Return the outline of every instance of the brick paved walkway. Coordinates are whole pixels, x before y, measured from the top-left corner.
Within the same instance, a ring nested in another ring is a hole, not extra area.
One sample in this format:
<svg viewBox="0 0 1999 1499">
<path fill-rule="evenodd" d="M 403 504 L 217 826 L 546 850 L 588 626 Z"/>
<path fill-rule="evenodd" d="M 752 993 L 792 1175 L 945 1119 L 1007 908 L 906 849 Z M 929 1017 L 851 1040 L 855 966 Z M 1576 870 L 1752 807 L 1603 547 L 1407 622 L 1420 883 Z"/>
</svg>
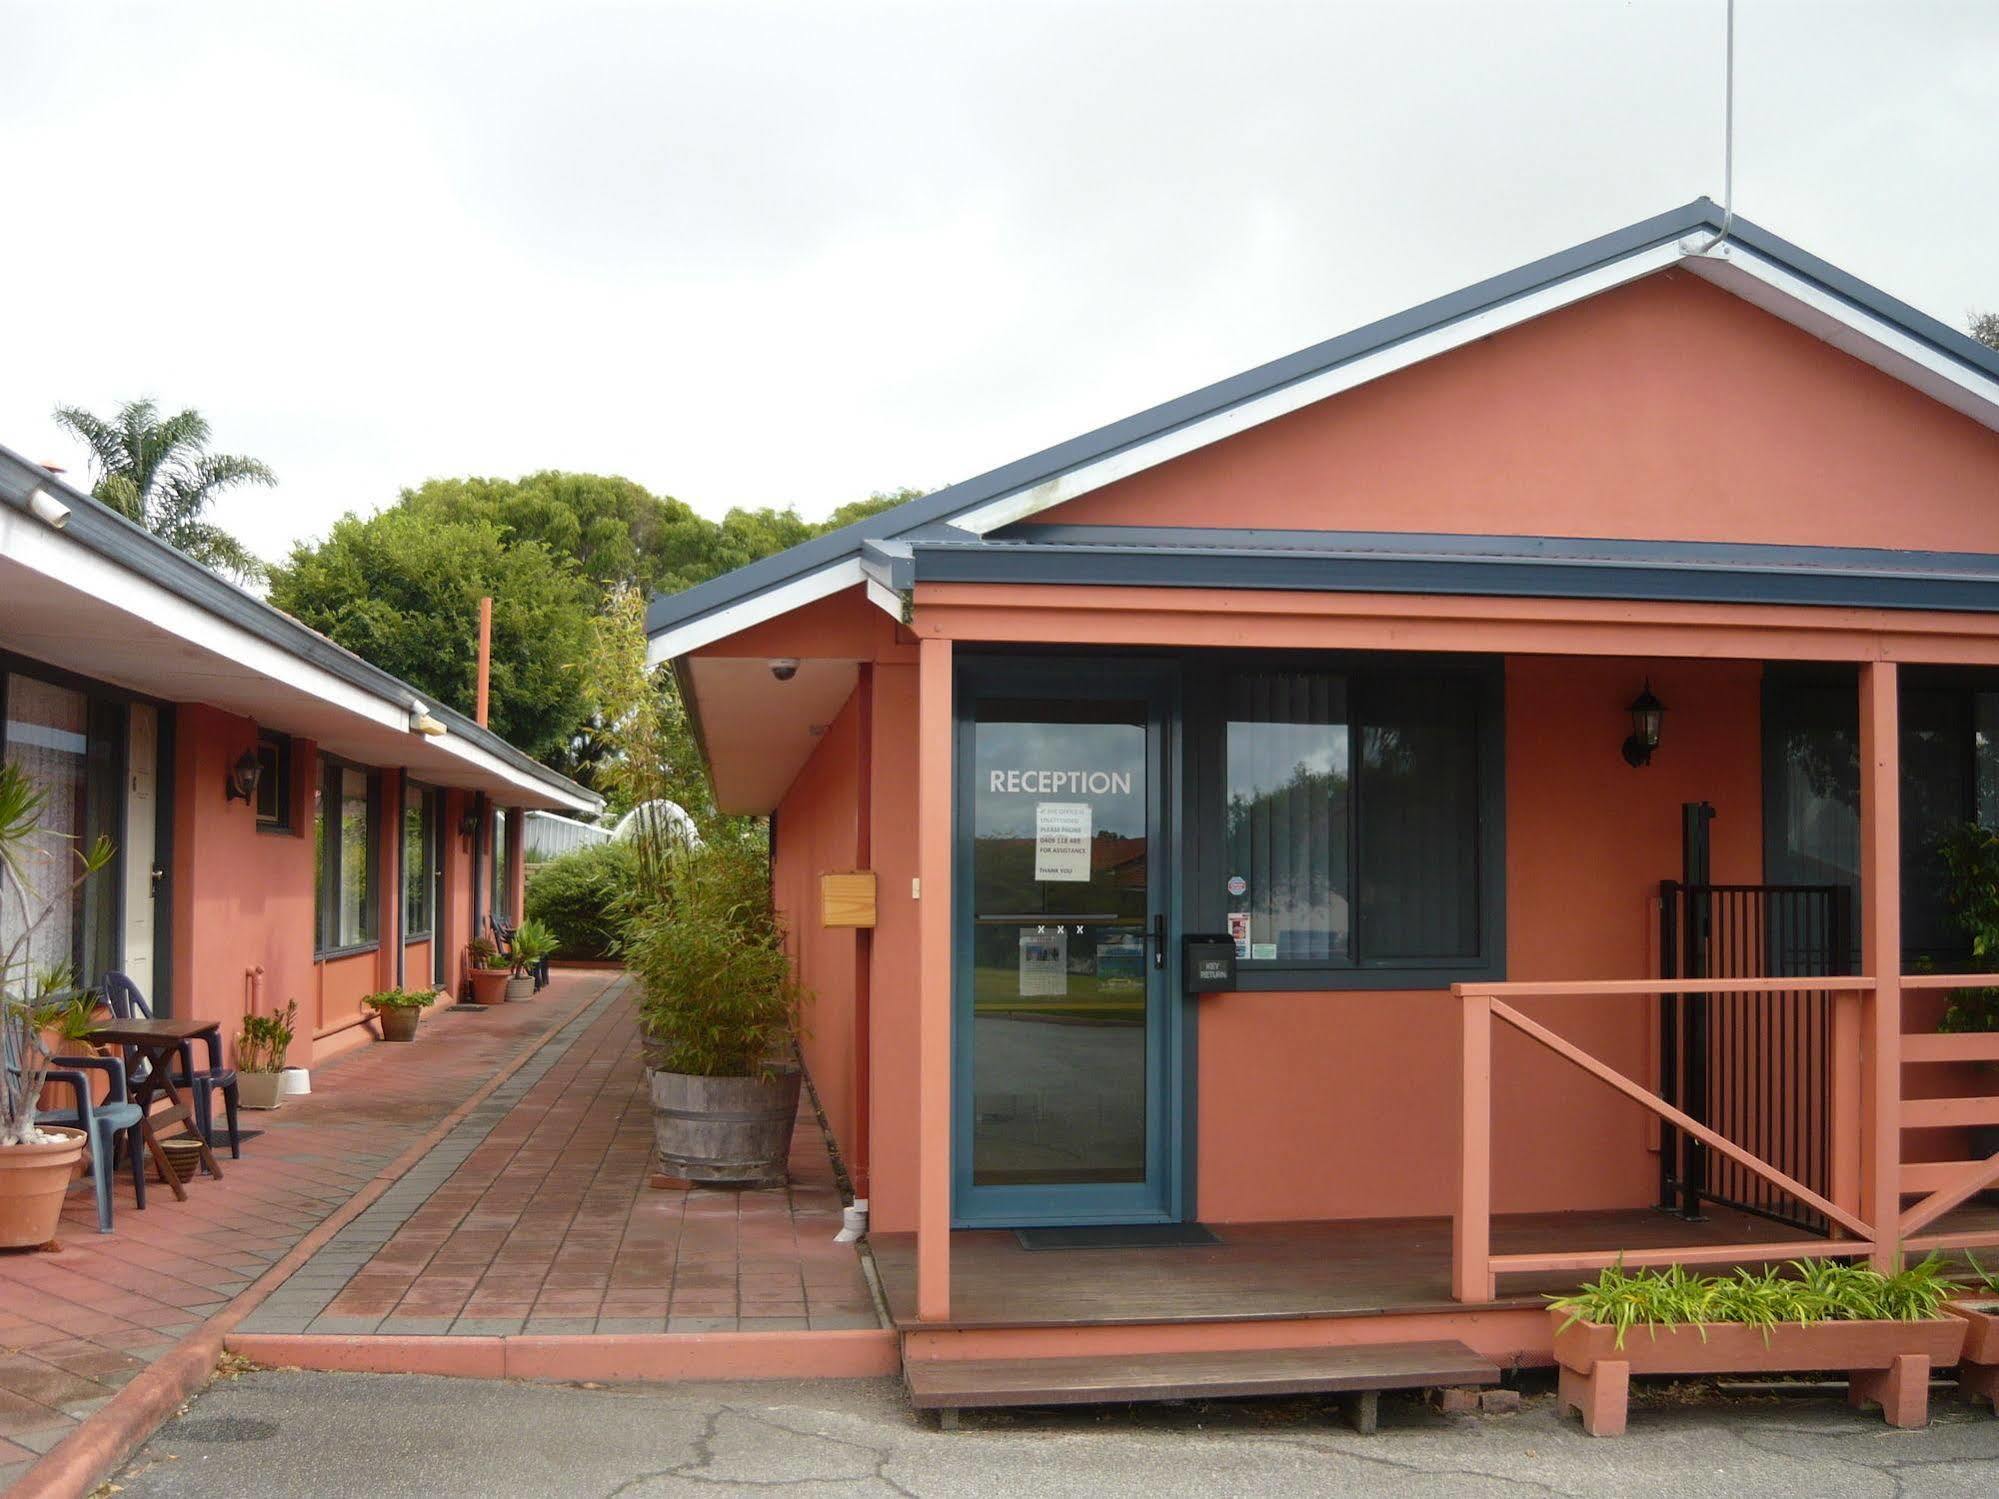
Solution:
<svg viewBox="0 0 1999 1499">
<path fill-rule="evenodd" d="M 197 1176 L 182 1204 L 163 1186 L 151 1187 L 145 1212 L 136 1210 L 128 1174 L 119 1174 L 113 1234 L 97 1234 L 89 1182 L 74 1183 L 65 1207 L 58 1252 L 0 1251 L 0 1489 L 9 1485 L 38 1453 L 46 1452 L 153 1360 L 223 1306 L 524 1049 L 601 1001 L 625 1010 L 608 992 L 616 974 L 562 972 L 535 1003 L 427 1014 L 415 1044 L 357 1049 L 313 1071 L 314 1093 L 268 1113 L 244 1111 L 243 1125 L 265 1133 L 245 1143 L 240 1162 L 221 1154 L 222 1181 Z"/>
<path fill-rule="evenodd" d="M 393 1188 L 343 1229 L 240 1324 L 240 1332 L 466 1336 L 824 1330 L 880 1327 L 853 1248 L 833 1243 L 842 1209 L 823 1135 L 807 1110 L 795 1135 L 788 1188 L 752 1191 L 667 1189 L 650 1186 L 652 1127 L 633 1010 L 618 1002 L 575 1018 L 558 1038 L 484 1101 Z"/>
</svg>

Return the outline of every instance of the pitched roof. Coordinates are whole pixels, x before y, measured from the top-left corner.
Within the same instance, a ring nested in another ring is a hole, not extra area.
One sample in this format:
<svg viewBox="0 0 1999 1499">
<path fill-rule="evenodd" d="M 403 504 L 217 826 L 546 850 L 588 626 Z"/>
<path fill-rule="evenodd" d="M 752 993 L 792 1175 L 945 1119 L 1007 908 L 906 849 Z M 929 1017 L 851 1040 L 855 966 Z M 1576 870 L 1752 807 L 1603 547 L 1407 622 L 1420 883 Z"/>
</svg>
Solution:
<svg viewBox="0 0 1999 1499">
<path fill-rule="evenodd" d="M 673 657 L 832 592 L 865 582 L 890 590 L 923 573 L 928 554 L 955 577 L 976 566 L 964 554 L 989 534 L 1114 480 L 1459 345 L 1679 263 L 1995 429 L 1999 429 L 1999 353 L 1738 216 L 1718 244 L 1723 213 L 1703 198 L 1251 369 L 685 590 L 653 599 L 646 621 L 655 659 Z"/>
</svg>

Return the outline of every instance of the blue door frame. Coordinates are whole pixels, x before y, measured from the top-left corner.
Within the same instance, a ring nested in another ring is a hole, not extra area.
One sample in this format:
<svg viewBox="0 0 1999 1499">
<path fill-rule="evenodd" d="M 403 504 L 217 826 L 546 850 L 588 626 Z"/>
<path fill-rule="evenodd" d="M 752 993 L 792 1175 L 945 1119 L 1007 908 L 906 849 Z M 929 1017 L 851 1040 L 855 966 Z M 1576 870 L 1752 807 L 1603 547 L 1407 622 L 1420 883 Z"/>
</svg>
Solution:
<svg viewBox="0 0 1999 1499">
<path fill-rule="evenodd" d="M 954 710 L 953 1093 L 953 1223 L 960 1228 L 1182 1221 L 1191 1211 L 1192 1119 L 1189 1086 L 1193 1002 L 1182 993 L 1178 886 L 1179 834 L 1173 813 L 1183 778 L 1179 664 L 1154 658 L 1056 658 L 960 657 Z M 1145 1175 L 1144 1182 L 978 1186 L 973 1181 L 974 1080 L 973 887 L 973 743 L 977 700 L 983 696 L 1144 701 L 1148 707 L 1146 740 L 1147 808 Z M 1155 965 L 1152 953 L 1163 929 L 1164 962 Z"/>
</svg>

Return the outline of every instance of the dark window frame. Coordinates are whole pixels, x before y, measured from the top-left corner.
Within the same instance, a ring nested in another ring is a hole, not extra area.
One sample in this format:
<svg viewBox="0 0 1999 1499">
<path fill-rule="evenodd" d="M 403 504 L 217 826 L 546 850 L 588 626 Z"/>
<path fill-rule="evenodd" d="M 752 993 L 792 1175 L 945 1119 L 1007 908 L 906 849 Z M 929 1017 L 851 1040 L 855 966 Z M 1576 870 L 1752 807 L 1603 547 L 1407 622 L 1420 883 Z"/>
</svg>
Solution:
<svg viewBox="0 0 1999 1499">
<path fill-rule="evenodd" d="M 1369 696 L 1383 680 L 1431 676 L 1471 696 L 1475 739 L 1477 952 L 1461 957 L 1411 956 L 1369 958 L 1365 953 L 1325 959 L 1240 960 L 1235 987 L 1244 992 L 1438 989 L 1454 983 L 1505 978 L 1506 915 L 1504 838 L 1506 812 L 1504 662 L 1497 657 L 1316 652 L 1211 653 L 1186 658 L 1187 818 L 1188 879 L 1184 887 L 1183 920 L 1187 931 L 1224 932 L 1227 918 L 1226 774 L 1227 683 L 1234 674 L 1257 672 L 1334 673 L 1347 678 L 1352 763 L 1358 767 Z M 1358 852 L 1365 804 L 1354 774 L 1347 834 L 1354 934 L 1360 929 L 1358 892 L 1365 875 Z"/>
<path fill-rule="evenodd" d="M 319 817 L 338 819 L 341 774 L 349 769 L 361 773 L 367 781 L 366 862 L 372 874 L 372 897 L 362 907 L 365 935 L 355 942 L 338 942 L 340 895 L 340 841 L 333 825 L 325 825 L 325 835 L 319 839 L 315 921 L 315 962 L 380 950 L 381 919 L 380 867 L 382 810 L 380 773 L 370 767 L 322 753 L 318 761 Z"/>
<path fill-rule="evenodd" d="M 253 812 L 258 832 L 289 835 L 295 832 L 294 764 L 295 750 L 291 737 L 275 731 L 259 729 L 255 748 L 261 771 Z M 267 794 L 275 810 L 267 814 L 265 807 Z"/>
</svg>

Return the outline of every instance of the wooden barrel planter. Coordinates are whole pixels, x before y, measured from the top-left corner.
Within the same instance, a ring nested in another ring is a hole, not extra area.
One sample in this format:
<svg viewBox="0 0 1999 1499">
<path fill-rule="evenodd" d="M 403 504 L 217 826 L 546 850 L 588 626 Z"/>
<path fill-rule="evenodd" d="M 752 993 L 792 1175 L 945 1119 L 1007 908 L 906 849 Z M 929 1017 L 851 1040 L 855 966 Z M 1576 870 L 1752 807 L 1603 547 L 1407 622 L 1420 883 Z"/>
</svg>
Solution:
<svg viewBox="0 0 1999 1499">
<path fill-rule="evenodd" d="M 790 1068 L 765 1079 L 750 1077 L 709 1078 L 654 1070 L 649 1074 L 656 1147 L 662 1172 L 691 1181 L 777 1187 L 786 1182 L 788 1156 L 800 1096 L 801 1073 Z"/>
<path fill-rule="evenodd" d="M 1561 1410 L 1576 1409 L 1586 1431 L 1595 1436 L 1619 1436 L 1625 1431 L 1630 1376 L 1769 1372 L 1844 1371 L 1850 1376 L 1849 1404 L 1878 1404 L 1888 1424 L 1906 1428 L 1927 1424 L 1930 1369 L 1955 1364 L 1965 1344 L 1968 1323 L 1960 1315 L 1913 1321 L 1831 1321 L 1779 1324 L 1768 1329 L 1739 1323 L 1663 1326 L 1641 1324 L 1625 1330 L 1621 1348 L 1616 1327 L 1570 1320 L 1567 1313 L 1551 1309 Z"/>
</svg>

